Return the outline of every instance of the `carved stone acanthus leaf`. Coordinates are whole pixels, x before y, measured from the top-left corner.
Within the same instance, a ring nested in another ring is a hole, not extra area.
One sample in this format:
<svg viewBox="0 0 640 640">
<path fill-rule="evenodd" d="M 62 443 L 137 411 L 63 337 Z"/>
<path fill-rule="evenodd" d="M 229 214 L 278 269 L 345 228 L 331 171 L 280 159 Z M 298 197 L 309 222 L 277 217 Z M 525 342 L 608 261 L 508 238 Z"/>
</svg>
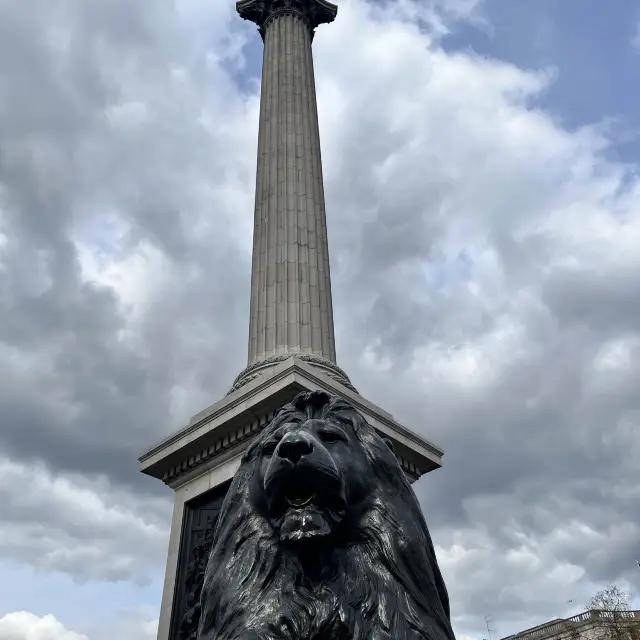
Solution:
<svg viewBox="0 0 640 640">
<path fill-rule="evenodd" d="M 262 359 L 247 366 L 235 379 L 231 389 L 228 393 L 232 393 L 260 376 L 268 369 L 294 356 L 320 369 L 322 373 L 355 393 L 358 393 L 357 389 L 352 385 L 346 373 L 337 365 L 331 361 L 316 355 L 303 353 L 287 353 L 272 356 Z"/>
<path fill-rule="evenodd" d="M 312 33 L 316 27 L 322 24 L 332 22 L 337 14 L 337 7 L 326 0 L 239 0 L 236 4 L 236 10 L 242 18 L 256 23 L 263 38 L 267 27 L 271 21 L 281 15 L 296 15 L 306 22 Z"/>
</svg>

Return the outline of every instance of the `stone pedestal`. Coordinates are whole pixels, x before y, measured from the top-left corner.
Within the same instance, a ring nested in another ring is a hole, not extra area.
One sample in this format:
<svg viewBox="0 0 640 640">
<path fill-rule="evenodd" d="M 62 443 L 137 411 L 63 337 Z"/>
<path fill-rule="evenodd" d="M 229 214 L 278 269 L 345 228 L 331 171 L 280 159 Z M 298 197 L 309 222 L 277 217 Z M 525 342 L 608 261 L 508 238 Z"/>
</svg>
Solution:
<svg viewBox="0 0 640 640">
<path fill-rule="evenodd" d="M 270 421 L 276 411 L 302 391 L 323 390 L 343 397 L 355 406 L 380 433 L 391 440 L 402 467 L 411 481 L 441 466 L 443 450 L 398 423 L 392 416 L 298 357 L 293 355 L 192 418 L 187 426 L 140 457 L 141 471 L 160 479 L 175 490 L 175 500 L 160 618 L 158 640 L 176 640 L 190 637 L 179 630 L 188 626 L 188 611 L 195 603 L 198 593 L 198 582 L 204 572 L 213 526 L 228 483 L 237 469 L 244 449 Z"/>
</svg>

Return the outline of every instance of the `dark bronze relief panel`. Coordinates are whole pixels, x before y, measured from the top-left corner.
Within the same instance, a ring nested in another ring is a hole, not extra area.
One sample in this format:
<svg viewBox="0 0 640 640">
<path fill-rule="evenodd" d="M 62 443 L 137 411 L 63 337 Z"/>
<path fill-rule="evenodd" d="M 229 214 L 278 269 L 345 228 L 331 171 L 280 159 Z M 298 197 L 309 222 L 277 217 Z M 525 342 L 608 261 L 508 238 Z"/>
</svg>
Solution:
<svg viewBox="0 0 640 640">
<path fill-rule="evenodd" d="M 170 640 L 196 640 L 200 611 L 200 596 L 218 514 L 230 483 L 225 484 L 210 491 L 185 504 L 178 568 L 172 614 Z"/>
</svg>

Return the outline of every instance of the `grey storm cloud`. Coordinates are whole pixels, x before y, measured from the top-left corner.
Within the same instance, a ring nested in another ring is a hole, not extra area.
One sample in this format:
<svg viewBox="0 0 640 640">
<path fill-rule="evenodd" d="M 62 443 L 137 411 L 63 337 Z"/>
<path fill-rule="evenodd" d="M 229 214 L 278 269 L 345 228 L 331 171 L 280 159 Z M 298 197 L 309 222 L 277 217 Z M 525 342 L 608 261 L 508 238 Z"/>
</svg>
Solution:
<svg viewBox="0 0 640 640">
<path fill-rule="evenodd" d="M 605 160 L 598 131 L 567 132 L 535 104 L 551 76 L 440 49 L 437 35 L 451 18 L 471 18 L 477 3 L 457 2 L 453 13 L 438 13 L 439 3 L 366 4 L 354 0 L 341 4 L 339 21 L 318 31 L 315 47 L 339 361 L 363 394 L 445 449 L 445 467 L 416 483 L 452 595 L 456 626 L 464 635 L 479 630 L 488 611 L 500 617 L 505 631 L 561 613 L 567 589 L 576 599 L 607 579 L 632 582 L 640 530 L 638 441 L 640 408 L 639 292 L 640 188 L 632 173 Z M 25 1 L 0 1 L 0 454 L 17 466 L 0 467 L 0 504 L 8 522 L 0 527 L 0 554 L 85 579 L 138 580 L 163 566 L 171 493 L 137 471 L 136 456 L 223 394 L 245 363 L 258 98 L 255 83 L 240 82 L 260 41 L 254 30 L 233 15 L 233 2 Z M 87 489 L 113 518 L 101 525 L 74 512 L 70 495 Z M 49 548 L 79 540 L 80 554 L 51 565 Z M 115 570 L 100 559 L 100 543 L 112 554 Z M 415 20 L 432 25 L 431 36 L 413 25 Z M 49 523 L 53 535 L 43 542 L 40 529 Z M 35 508 L 20 506 L 19 491 Z"/>
<path fill-rule="evenodd" d="M 216 396 L 235 376 L 229 369 L 221 377 L 217 369 L 232 353 L 239 366 L 244 300 L 236 293 L 248 287 L 247 255 L 236 247 L 223 217 L 230 204 L 215 189 L 235 171 L 233 155 L 225 149 L 224 133 L 202 124 L 202 103 L 215 94 L 220 101 L 239 101 L 218 83 L 215 92 L 205 84 L 211 77 L 191 67 L 184 34 L 171 26 L 174 18 L 158 4 L 153 12 L 124 2 L 34 3 L 2 5 L 3 56 L 0 119 L 0 167 L 3 252 L 1 337 L 5 363 L 0 394 L 4 427 L 0 439 L 9 454 L 44 459 L 54 468 L 107 474 L 118 480 L 140 484 L 134 454 L 178 425 L 168 423 L 170 392 L 193 367 Z M 122 253 L 145 241 L 165 255 L 174 272 L 173 281 L 150 303 L 145 317 L 137 327 L 135 344 L 123 344 L 117 336 L 125 327 L 125 311 L 111 288 L 84 280 L 75 240 L 108 233 L 108 219 L 116 211 L 129 227 L 119 249 Z M 195 234 L 195 221 L 210 216 L 216 224 L 204 234 Z"/>
</svg>

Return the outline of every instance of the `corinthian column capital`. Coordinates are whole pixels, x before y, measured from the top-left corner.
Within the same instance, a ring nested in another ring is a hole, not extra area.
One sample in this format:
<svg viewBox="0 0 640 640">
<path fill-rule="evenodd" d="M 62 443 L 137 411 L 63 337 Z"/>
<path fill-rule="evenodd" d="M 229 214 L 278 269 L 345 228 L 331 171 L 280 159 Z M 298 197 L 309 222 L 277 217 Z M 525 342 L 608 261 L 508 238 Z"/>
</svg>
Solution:
<svg viewBox="0 0 640 640">
<path fill-rule="evenodd" d="M 294 15 L 299 17 L 305 22 L 312 33 L 321 24 L 333 22 L 337 14 L 337 6 L 326 0 L 237 0 L 236 5 L 236 10 L 242 18 L 256 23 L 263 38 L 267 26 L 277 17 L 283 15 Z"/>
</svg>

